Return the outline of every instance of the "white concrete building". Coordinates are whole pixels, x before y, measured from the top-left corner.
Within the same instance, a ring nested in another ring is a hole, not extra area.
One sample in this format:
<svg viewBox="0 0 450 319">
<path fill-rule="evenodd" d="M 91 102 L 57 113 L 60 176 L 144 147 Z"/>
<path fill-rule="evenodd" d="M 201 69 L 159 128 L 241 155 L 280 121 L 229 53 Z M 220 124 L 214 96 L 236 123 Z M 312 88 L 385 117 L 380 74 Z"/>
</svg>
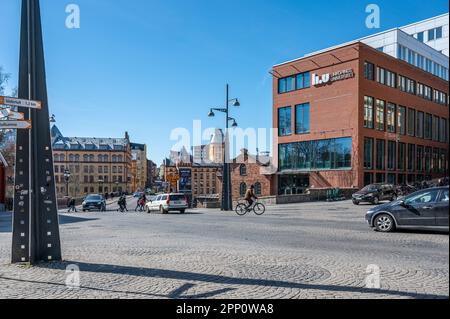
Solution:
<svg viewBox="0 0 450 319">
<path fill-rule="evenodd" d="M 414 65 L 432 74 L 449 81 L 449 13 L 443 15 L 412 24 L 404 27 L 396 28 L 359 39 L 330 48 L 311 53 L 305 56 L 310 56 L 333 49 L 351 44 L 357 42 L 362 42 L 378 50 Z"/>
</svg>

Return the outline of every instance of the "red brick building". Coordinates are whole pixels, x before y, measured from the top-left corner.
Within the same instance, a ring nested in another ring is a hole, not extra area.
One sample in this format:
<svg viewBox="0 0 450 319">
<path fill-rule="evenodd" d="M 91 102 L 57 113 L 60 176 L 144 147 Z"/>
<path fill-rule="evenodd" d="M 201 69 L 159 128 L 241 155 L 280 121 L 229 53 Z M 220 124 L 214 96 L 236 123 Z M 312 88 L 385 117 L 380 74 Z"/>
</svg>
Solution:
<svg viewBox="0 0 450 319">
<path fill-rule="evenodd" d="M 274 163 L 278 163 L 276 182 L 278 194 L 298 194 L 309 188 L 327 188 L 331 187 L 350 188 L 360 187 L 373 182 L 386 182 L 401 184 L 446 176 L 448 172 L 449 82 L 362 43 L 356 42 L 273 67 L 273 126 L 279 130 L 274 145 Z"/>
<path fill-rule="evenodd" d="M 266 197 L 272 195 L 273 189 L 273 180 L 274 168 L 271 162 L 271 158 L 266 155 L 258 155 L 256 156 L 249 154 L 247 150 L 242 150 L 241 154 L 234 160 L 231 166 L 232 194 L 233 202 L 243 198 L 247 190 L 253 185 L 255 186 L 255 192 L 257 197 Z"/>
</svg>

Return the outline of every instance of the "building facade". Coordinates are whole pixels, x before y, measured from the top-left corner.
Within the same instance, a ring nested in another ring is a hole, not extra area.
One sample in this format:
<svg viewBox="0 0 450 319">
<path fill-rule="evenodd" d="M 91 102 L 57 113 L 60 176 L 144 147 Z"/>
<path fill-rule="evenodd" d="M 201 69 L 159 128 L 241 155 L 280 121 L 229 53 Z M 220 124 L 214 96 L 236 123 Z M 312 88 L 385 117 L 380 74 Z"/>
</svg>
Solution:
<svg viewBox="0 0 450 319">
<path fill-rule="evenodd" d="M 126 133 L 124 138 L 89 138 L 67 137 L 63 136 L 57 127 L 53 126 L 51 131 L 52 135 L 56 188 L 59 199 L 65 196 L 76 197 L 82 197 L 88 194 L 95 193 L 102 194 L 114 192 L 131 192 L 131 169 L 132 161 L 131 148 L 128 134 Z M 65 175 L 67 171 L 71 174 L 67 182 Z"/>
<path fill-rule="evenodd" d="M 130 146 L 131 147 L 132 161 L 131 177 L 132 181 L 131 186 L 132 191 L 141 191 L 145 190 L 148 179 L 147 170 L 147 146 L 144 144 L 131 143 Z"/>
<path fill-rule="evenodd" d="M 147 160 L 147 177 L 146 188 L 151 188 L 155 186 L 155 182 L 157 181 L 159 174 L 157 165 L 152 161 L 151 160 Z"/>
<path fill-rule="evenodd" d="M 274 158 L 278 165 L 277 183 L 279 195 L 299 194 L 306 188 L 327 188 L 331 187 L 360 188 L 373 182 L 385 182 L 400 184 L 445 176 L 448 171 L 449 82 L 441 77 L 361 42 L 357 41 L 313 54 L 297 60 L 278 65 L 273 68 L 274 80 L 273 86 L 274 106 L 273 111 L 274 127 L 278 128 L 278 135 L 275 140 Z"/>
</svg>

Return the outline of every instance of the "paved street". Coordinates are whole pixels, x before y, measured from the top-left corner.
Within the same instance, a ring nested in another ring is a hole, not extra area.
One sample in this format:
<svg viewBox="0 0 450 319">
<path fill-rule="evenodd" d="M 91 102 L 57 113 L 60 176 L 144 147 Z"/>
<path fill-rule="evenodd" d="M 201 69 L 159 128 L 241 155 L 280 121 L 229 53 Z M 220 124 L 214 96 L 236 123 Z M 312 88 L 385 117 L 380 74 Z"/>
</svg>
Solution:
<svg viewBox="0 0 450 319">
<path fill-rule="evenodd" d="M 314 203 L 269 207 L 266 215 L 259 217 L 252 215 L 243 217 L 214 210 L 193 210 L 184 215 L 174 214 L 168 215 L 137 213 L 122 214 L 117 212 L 65 214 L 61 215 L 61 234 L 65 262 L 30 268 L 9 265 L 10 243 L 10 215 L 0 213 L 0 298 L 268 298 L 449 298 L 449 237 L 447 233 L 421 232 L 402 232 L 391 234 L 379 234 L 369 229 L 364 220 L 364 214 L 368 206 L 355 207 L 349 202 L 335 203 Z M 366 268 L 372 264 L 379 265 L 381 273 L 381 290 L 365 289 Z M 80 267 L 80 289 L 70 289 L 66 285 L 66 265 L 75 264 Z M 134 202 L 129 205 L 134 209 Z"/>
</svg>

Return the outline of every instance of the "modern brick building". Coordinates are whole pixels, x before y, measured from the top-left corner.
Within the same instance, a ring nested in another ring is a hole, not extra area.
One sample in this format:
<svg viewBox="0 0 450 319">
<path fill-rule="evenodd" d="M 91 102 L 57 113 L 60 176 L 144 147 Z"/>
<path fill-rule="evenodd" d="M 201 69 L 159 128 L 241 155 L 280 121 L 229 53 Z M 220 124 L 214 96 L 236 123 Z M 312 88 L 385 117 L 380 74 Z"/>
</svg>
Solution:
<svg viewBox="0 0 450 319">
<path fill-rule="evenodd" d="M 318 52 L 296 60 L 278 65 L 273 68 L 273 124 L 278 130 L 274 150 L 274 162 L 279 164 L 276 180 L 279 195 L 302 193 L 306 188 L 327 188 L 331 187 L 358 188 L 373 182 L 388 182 L 398 184 L 442 177 L 448 174 L 449 81 L 411 63 L 385 53 L 360 41 L 351 43 Z M 439 58 L 444 55 L 436 51 Z"/>
</svg>

